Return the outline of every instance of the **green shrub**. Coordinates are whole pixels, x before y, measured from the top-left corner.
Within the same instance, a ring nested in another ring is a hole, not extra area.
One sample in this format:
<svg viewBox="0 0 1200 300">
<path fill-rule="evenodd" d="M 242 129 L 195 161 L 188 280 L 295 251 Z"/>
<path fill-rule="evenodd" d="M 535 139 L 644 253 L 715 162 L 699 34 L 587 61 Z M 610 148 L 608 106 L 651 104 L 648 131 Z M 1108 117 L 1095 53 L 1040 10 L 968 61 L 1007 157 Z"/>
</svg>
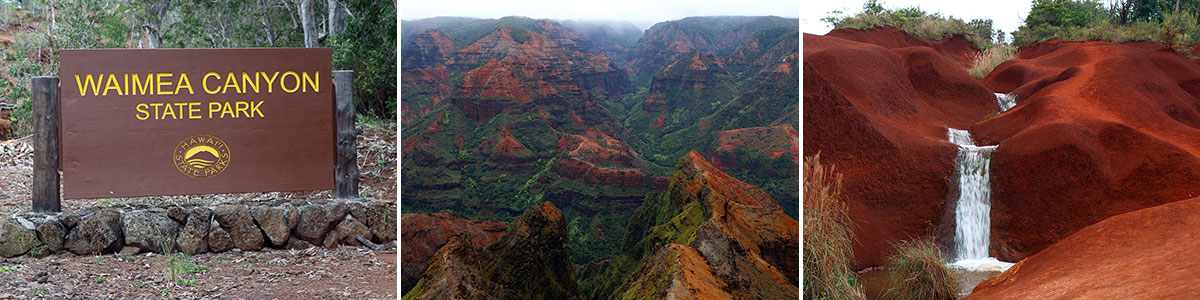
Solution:
<svg viewBox="0 0 1200 300">
<path fill-rule="evenodd" d="M 892 254 L 887 257 L 886 268 L 888 272 L 888 289 L 885 293 L 887 299 L 955 299 L 957 295 L 957 282 L 953 277 L 942 252 L 931 240 L 922 239 L 897 243 L 892 245 Z"/>
<path fill-rule="evenodd" d="M 835 11 L 822 20 L 831 24 L 836 28 L 847 28 L 863 30 L 883 26 L 894 26 L 922 39 L 937 40 L 955 35 L 962 35 L 970 41 L 978 48 L 983 49 L 989 46 L 993 41 L 992 19 L 977 19 L 966 22 L 961 19 L 950 16 L 944 16 L 939 13 L 928 13 L 918 7 L 913 7 L 894 9 L 887 9 L 882 6 L 882 2 L 875 0 L 867 0 L 863 6 L 863 12 L 850 16 L 841 16 L 841 11 Z"/>
<path fill-rule="evenodd" d="M 349 19 L 345 30 L 331 38 L 330 47 L 334 49 L 333 62 L 335 69 L 351 70 L 355 72 L 355 104 L 357 112 L 391 120 L 395 119 L 398 108 L 396 89 L 396 9 L 393 1 L 357 0 L 343 1 L 351 11 L 355 12 Z"/>
<path fill-rule="evenodd" d="M 804 182 L 803 219 L 804 299 L 865 299 L 865 295 L 857 275 L 851 270 L 850 265 L 853 258 L 851 224 L 846 205 L 841 196 L 842 182 L 842 175 L 837 173 L 834 166 L 824 167 L 820 162 L 819 154 L 805 158 L 803 166 Z"/>
<path fill-rule="evenodd" d="M 1018 50 L 1015 46 L 1003 44 L 997 44 L 977 54 L 973 61 L 973 66 L 967 71 L 971 76 L 977 79 L 981 79 L 989 74 L 995 67 L 1004 62 L 1015 58 Z"/>
</svg>

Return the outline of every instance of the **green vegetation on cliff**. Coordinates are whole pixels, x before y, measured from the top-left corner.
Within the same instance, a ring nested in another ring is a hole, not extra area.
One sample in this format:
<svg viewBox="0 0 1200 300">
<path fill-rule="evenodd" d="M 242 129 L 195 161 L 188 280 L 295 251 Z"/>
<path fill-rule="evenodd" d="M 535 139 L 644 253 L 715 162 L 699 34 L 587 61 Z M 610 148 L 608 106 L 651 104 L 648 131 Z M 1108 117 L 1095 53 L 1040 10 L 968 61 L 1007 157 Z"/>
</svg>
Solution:
<svg viewBox="0 0 1200 300">
<path fill-rule="evenodd" d="M 848 28 L 864 30 L 876 27 L 891 26 L 899 28 L 922 39 L 937 40 L 955 35 L 963 35 L 979 49 L 984 49 L 990 46 L 994 41 L 1004 42 L 993 38 L 998 36 L 1003 37 L 1003 32 L 992 29 L 993 22 L 989 19 L 975 19 L 965 22 L 961 19 L 951 16 L 944 16 L 939 13 L 930 13 L 923 10 L 919 7 L 911 7 L 892 9 L 885 8 L 881 0 L 866 0 L 863 5 L 863 11 L 854 15 L 846 16 L 840 11 L 833 11 L 829 17 L 821 19 L 833 25 L 835 29 L 842 28 Z"/>
</svg>

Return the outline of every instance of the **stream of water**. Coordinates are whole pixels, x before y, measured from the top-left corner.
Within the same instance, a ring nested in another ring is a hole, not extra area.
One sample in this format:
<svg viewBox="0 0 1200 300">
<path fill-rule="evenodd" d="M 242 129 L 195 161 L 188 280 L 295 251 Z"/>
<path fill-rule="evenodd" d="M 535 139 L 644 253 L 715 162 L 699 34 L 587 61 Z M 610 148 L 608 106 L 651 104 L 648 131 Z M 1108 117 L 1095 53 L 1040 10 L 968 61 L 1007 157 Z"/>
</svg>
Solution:
<svg viewBox="0 0 1200 300">
<path fill-rule="evenodd" d="M 968 279 L 970 287 L 964 286 L 960 296 L 968 295 L 971 289 L 981 281 L 997 275 L 1012 266 L 1013 263 L 1003 262 L 988 255 L 990 243 L 990 199 L 991 193 L 990 174 L 990 159 L 997 146 L 976 146 L 968 131 L 951 128 L 948 131 L 949 140 L 959 146 L 956 167 L 958 175 L 959 196 L 955 212 L 956 232 L 954 240 L 956 261 L 949 266 L 961 277 Z"/>
<path fill-rule="evenodd" d="M 999 104 L 1001 113 L 1008 110 L 1012 108 L 1017 104 L 1015 95 L 999 93 L 995 93 L 995 95 Z"/>
</svg>

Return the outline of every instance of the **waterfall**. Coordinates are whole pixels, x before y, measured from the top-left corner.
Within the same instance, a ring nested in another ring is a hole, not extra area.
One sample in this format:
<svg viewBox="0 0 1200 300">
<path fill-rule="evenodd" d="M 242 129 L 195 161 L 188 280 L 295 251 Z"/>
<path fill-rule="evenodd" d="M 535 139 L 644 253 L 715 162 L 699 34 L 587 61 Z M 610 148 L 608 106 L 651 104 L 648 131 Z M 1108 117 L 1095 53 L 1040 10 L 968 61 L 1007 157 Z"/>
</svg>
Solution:
<svg viewBox="0 0 1200 300">
<path fill-rule="evenodd" d="M 986 270 L 1003 270 L 1013 265 L 988 257 L 990 238 L 990 200 L 991 192 L 989 172 L 991 155 L 997 146 L 976 146 L 967 131 L 949 128 L 948 135 L 951 142 L 959 146 L 956 162 L 956 170 L 958 174 L 959 196 L 955 212 L 956 229 L 954 241 L 957 261 L 953 265 L 969 269 Z"/>
<path fill-rule="evenodd" d="M 999 93 L 995 93 L 998 102 L 1000 107 L 1000 112 L 1006 111 L 1012 108 L 1017 104 L 1015 95 Z"/>
</svg>

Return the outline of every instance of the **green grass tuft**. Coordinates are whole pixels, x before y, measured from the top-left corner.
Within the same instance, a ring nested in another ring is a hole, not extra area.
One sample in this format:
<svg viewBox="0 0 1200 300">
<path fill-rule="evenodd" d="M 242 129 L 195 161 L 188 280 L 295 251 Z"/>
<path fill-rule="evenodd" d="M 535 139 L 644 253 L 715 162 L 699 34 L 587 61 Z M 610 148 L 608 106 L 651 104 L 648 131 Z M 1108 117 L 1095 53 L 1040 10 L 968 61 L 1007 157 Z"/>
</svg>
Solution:
<svg viewBox="0 0 1200 300">
<path fill-rule="evenodd" d="M 888 271 L 888 283 L 890 287 L 885 293 L 887 299 L 956 299 L 957 283 L 948 267 L 942 251 L 931 240 L 923 239 L 922 240 L 906 241 L 892 245 L 892 254 L 888 256 L 886 267 Z"/>
<path fill-rule="evenodd" d="M 973 61 L 973 65 L 967 72 L 976 79 L 981 79 L 987 76 L 995 67 L 1004 62 L 1015 58 L 1017 53 L 1017 47 L 1006 44 L 997 44 L 977 54 Z"/>
</svg>

